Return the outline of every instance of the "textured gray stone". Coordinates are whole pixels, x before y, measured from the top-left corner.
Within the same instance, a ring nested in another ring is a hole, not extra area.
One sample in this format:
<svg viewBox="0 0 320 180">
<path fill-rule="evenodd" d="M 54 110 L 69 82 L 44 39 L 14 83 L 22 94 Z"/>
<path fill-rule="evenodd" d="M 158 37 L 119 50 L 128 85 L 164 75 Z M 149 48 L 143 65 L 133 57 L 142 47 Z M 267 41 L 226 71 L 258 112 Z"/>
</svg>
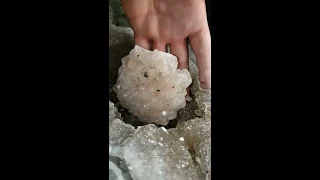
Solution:
<svg viewBox="0 0 320 180">
<path fill-rule="evenodd" d="M 114 25 L 110 24 L 109 29 L 109 89 L 109 93 L 110 97 L 114 97 L 115 94 L 112 94 L 112 87 L 116 82 L 116 81 L 118 74 L 118 69 L 120 68 L 121 64 L 121 59 L 129 54 L 129 52 L 133 49 L 134 45 L 134 35 L 132 29 L 130 28 L 119 27 Z M 116 102 L 115 98 L 109 100 Z"/>
<path fill-rule="evenodd" d="M 117 22 L 117 18 L 116 18 L 113 10 L 111 6 L 109 4 L 109 24 L 116 24 Z"/>
</svg>

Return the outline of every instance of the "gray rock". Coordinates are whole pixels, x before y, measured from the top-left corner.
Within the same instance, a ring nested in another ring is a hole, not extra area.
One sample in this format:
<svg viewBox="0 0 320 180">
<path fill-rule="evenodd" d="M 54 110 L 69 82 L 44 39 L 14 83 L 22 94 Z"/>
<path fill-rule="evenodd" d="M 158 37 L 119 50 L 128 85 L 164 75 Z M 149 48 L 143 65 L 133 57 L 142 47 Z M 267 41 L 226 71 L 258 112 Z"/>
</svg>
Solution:
<svg viewBox="0 0 320 180">
<path fill-rule="evenodd" d="M 111 6 L 109 4 L 109 24 L 117 24 L 117 20 L 113 10 Z"/>
<path fill-rule="evenodd" d="M 130 25 L 129 24 L 126 16 L 121 5 L 120 0 L 110 0 L 109 3 L 109 4 L 112 8 L 114 13 L 114 15 L 117 19 L 117 23 L 114 25 L 125 27 L 130 27 Z"/>
<path fill-rule="evenodd" d="M 133 49 L 134 45 L 134 35 L 132 29 L 130 28 L 119 27 L 112 24 L 110 24 L 109 29 L 109 91 L 110 99 L 112 102 L 116 102 L 117 100 L 113 98 L 114 99 L 110 98 L 115 96 L 114 91 L 113 93 L 112 88 L 116 82 L 116 80 L 118 76 L 118 69 L 120 68 L 121 64 L 121 59 L 129 54 L 129 52 Z"/>
</svg>

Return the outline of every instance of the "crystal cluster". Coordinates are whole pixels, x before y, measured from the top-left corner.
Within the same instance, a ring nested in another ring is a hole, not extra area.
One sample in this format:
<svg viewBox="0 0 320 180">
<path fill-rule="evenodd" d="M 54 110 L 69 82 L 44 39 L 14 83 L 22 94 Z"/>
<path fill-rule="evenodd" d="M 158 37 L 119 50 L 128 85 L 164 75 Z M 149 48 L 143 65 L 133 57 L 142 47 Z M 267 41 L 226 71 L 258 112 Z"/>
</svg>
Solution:
<svg viewBox="0 0 320 180">
<path fill-rule="evenodd" d="M 116 93 L 122 107 L 128 109 L 131 113 L 139 118 L 143 122 L 147 124 L 154 123 L 161 125 L 167 125 L 169 121 L 177 117 L 177 110 L 178 110 L 186 106 L 186 102 L 185 95 L 187 94 L 186 89 L 191 83 L 192 81 L 189 71 L 185 69 L 181 70 L 177 69 L 178 63 L 176 57 L 170 54 L 156 50 L 150 51 L 139 46 L 135 45 L 134 49 L 127 56 L 122 59 L 122 65 L 119 69 L 117 82 L 113 88 Z"/>
<path fill-rule="evenodd" d="M 143 126 L 139 126 L 136 130 L 132 138 L 127 139 L 124 143 L 123 151 L 125 163 L 126 163 L 130 172 L 131 176 L 134 180 L 196 180 L 203 179 L 199 176 L 199 172 L 192 159 L 192 157 L 185 144 L 185 139 L 180 135 L 178 133 L 176 129 L 170 129 L 168 130 L 163 127 L 160 128 L 152 124 Z"/>
<path fill-rule="evenodd" d="M 122 160 L 116 157 L 110 156 L 109 154 L 109 180 L 132 180 L 131 176 L 127 168 Z"/>
<path fill-rule="evenodd" d="M 211 122 L 210 120 L 206 120 L 202 118 L 194 118 L 194 119 L 186 121 L 180 122 L 177 126 L 178 131 L 184 138 L 190 152 L 192 152 L 195 157 L 195 161 L 197 162 L 201 169 L 202 173 L 204 173 L 206 177 L 207 180 L 211 179 Z"/>
<path fill-rule="evenodd" d="M 195 93 L 196 99 L 195 99 L 198 104 L 199 109 L 194 112 L 199 116 L 203 117 L 208 120 L 211 120 L 211 90 L 205 90 L 201 89 Z"/>
<path fill-rule="evenodd" d="M 116 118 L 121 119 L 121 115 L 118 111 L 117 109 L 111 101 L 109 101 L 109 126 L 110 128 L 110 123 L 112 123 Z"/>
<path fill-rule="evenodd" d="M 122 145 L 123 141 L 132 136 L 135 130 L 135 129 L 132 125 L 128 124 L 127 124 L 120 119 L 121 117 L 113 103 L 109 100 L 109 155 L 115 156 L 121 158 L 123 158 L 122 151 Z"/>
</svg>

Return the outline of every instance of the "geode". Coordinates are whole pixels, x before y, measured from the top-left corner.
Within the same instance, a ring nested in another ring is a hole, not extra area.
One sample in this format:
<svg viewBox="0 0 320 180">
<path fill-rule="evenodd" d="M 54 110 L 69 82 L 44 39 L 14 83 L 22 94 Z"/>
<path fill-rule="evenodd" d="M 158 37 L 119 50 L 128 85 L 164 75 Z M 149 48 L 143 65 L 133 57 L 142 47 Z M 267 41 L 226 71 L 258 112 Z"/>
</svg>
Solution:
<svg viewBox="0 0 320 180">
<path fill-rule="evenodd" d="M 185 97 L 187 93 L 186 88 L 191 84 L 192 80 L 189 71 L 186 69 L 181 70 L 177 69 L 178 63 L 177 58 L 171 54 L 159 51 L 159 50 L 150 51 L 139 46 L 135 45 L 134 49 L 127 56 L 122 59 L 122 65 L 119 69 L 117 82 L 113 88 L 116 93 L 122 107 L 126 108 L 131 113 L 139 118 L 139 120 L 147 124 L 154 123 L 161 125 L 167 125 L 169 121 L 177 117 L 177 110 L 178 110 L 186 106 L 186 101 Z"/>
</svg>

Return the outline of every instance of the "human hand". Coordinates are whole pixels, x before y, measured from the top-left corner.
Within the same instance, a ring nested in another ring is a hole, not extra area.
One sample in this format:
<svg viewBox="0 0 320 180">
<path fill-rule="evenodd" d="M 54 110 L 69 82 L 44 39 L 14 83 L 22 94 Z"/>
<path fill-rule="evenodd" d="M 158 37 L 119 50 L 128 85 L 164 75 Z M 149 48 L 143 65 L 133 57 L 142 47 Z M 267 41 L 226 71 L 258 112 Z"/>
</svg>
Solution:
<svg viewBox="0 0 320 180">
<path fill-rule="evenodd" d="M 185 39 L 189 38 L 190 43 L 196 57 L 199 70 L 199 76 L 202 88 L 207 89 L 211 89 L 211 39 L 206 14 L 205 0 L 120 0 L 124 11 L 134 32 L 134 40 L 136 44 L 147 49 L 156 49 L 166 52 L 166 45 L 170 44 L 170 53 L 178 57 L 178 69 L 188 69 L 189 65 L 188 55 L 187 40 Z"/>
</svg>

